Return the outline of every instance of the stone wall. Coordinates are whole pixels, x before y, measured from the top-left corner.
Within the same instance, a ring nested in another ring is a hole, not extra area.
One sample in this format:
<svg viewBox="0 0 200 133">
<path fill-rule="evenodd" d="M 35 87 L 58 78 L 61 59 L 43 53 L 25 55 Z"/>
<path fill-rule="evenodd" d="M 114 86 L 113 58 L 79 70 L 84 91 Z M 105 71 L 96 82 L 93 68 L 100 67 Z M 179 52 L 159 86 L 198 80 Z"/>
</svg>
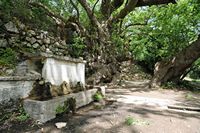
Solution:
<svg viewBox="0 0 200 133">
<path fill-rule="evenodd" d="M 63 56 L 68 55 L 68 51 L 67 46 L 65 41 L 60 39 L 59 37 L 54 37 L 50 35 L 47 31 L 39 30 L 33 30 L 27 27 L 23 24 L 19 23 L 19 22 L 16 24 L 10 21 L 2 26 L 5 27 L 5 31 L 1 33 L 0 31 L 0 48 L 7 47 L 12 47 L 16 46 L 20 48 L 27 49 L 31 49 L 29 52 L 32 50 L 34 52 L 43 52 L 60 56 L 65 55 Z"/>
<path fill-rule="evenodd" d="M 43 53 L 42 53 L 35 55 L 31 55 L 28 60 L 26 60 L 18 64 L 13 72 L 12 76 L 2 77 L 0 77 L 0 102 L 7 100 L 21 98 L 27 97 L 29 93 L 32 89 L 33 82 L 37 79 L 44 78 L 46 82 L 50 82 L 55 85 L 59 85 L 64 81 L 73 83 L 73 85 L 76 85 L 78 81 L 79 82 L 84 86 L 85 86 L 85 61 L 81 59 L 76 59 L 68 57 L 63 56 L 59 56 Z M 38 65 L 39 62 L 39 67 Z"/>
<path fill-rule="evenodd" d="M 32 89 L 33 82 L 38 78 L 40 78 L 41 77 L 28 76 L 30 77 L 23 76 L 25 77 L 17 76 L 14 76 L 10 77 L 0 77 L 0 103 L 8 101 L 11 99 L 15 100 L 19 98 L 23 98 L 27 97 L 29 93 Z"/>
<path fill-rule="evenodd" d="M 5 76 L 11 76 L 9 77 L 0 77 L 0 102 L 12 98 L 14 99 L 28 96 L 29 91 L 32 89 L 32 85 L 35 80 L 39 77 L 44 77 L 48 81 L 52 82 L 52 84 L 60 85 L 64 80 L 68 82 L 72 81 L 75 83 L 80 81 L 84 86 L 85 82 L 85 62 L 81 59 L 74 59 L 66 56 L 68 55 L 68 48 L 66 42 L 58 37 L 51 36 L 47 31 L 39 30 L 33 30 L 23 24 L 19 22 L 9 22 L 4 24 L 0 26 L 5 28 L 2 30 L 0 30 L 0 49 L 4 49 L 9 47 L 11 48 L 15 48 L 15 51 L 23 53 L 23 57 L 14 68 L 5 68 L 4 66 L 0 66 L 0 69 L 6 72 Z M 56 60 L 54 64 L 47 64 L 47 61 L 50 59 Z M 50 67 L 54 65 L 57 67 Z M 35 77 L 30 79 L 29 77 Z"/>
</svg>

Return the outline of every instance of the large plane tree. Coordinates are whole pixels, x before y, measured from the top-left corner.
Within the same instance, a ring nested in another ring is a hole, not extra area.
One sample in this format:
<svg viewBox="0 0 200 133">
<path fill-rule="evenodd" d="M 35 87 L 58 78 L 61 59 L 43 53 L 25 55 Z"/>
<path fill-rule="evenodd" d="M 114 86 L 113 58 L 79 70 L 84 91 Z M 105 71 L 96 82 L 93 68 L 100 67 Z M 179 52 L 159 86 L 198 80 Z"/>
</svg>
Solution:
<svg viewBox="0 0 200 133">
<path fill-rule="evenodd" d="M 70 43 L 69 38 L 70 34 L 76 32 L 76 36 L 79 36 L 74 40 L 80 43 L 84 43 L 84 53 L 85 51 L 84 57 L 87 61 L 87 74 L 90 76 L 89 81 L 94 81 L 97 83 L 101 81 L 108 82 L 112 80 L 112 75 L 118 71 L 120 65 L 119 62 L 125 60 L 126 60 L 128 53 L 125 45 L 121 46 L 117 43 L 121 41 L 123 44 L 123 39 L 119 40 L 125 36 L 121 36 L 122 30 L 127 30 L 129 26 L 140 25 L 146 25 L 151 19 L 147 21 L 145 19 L 143 23 L 134 23 L 134 21 L 130 21 L 128 18 L 131 13 L 135 11 L 136 8 L 145 7 L 155 5 L 166 5 L 170 3 L 174 4 L 177 2 L 174 0 L 19 0 L 24 2 L 27 7 L 33 11 L 28 17 L 33 16 L 34 13 L 41 14 L 47 14 L 49 23 L 49 17 L 57 26 L 57 31 L 60 37 Z M 177 79 L 199 56 L 199 39 L 178 53 L 178 55 L 174 55 L 173 58 L 161 62 L 156 64 L 155 71 L 155 75 L 152 80 L 152 84 L 158 84 L 162 83 L 166 81 L 173 80 Z M 10 1 L 15 6 L 16 1 L 7 0 L 3 0 L 5 3 Z M 37 17 L 37 19 L 44 20 L 44 17 Z M 23 15 L 27 15 L 29 12 L 23 12 Z M 130 42 L 132 40 L 126 40 L 126 42 Z M 121 27 L 124 25 L 125 29 Z M 194 53 L 191 55 L 188 53 Z M 13 13 L 14 15 L 17 13 Z"/>
<path fill-rule="evenodd" d="M 49 16 L 61 27 L 74 27 L 74 29 L 78 33 L 80 37 L 84 38 L 84 43 L 86 44 L 86 48 L 89 54 L 85 57 L 88 62 L 88 68 L 90 68 L 90 72 L 91 76 L 90 81 L 100 82 L 101 81 L 108 82 L 112 80 L 112 75 L 116 73 L 118 69 L 119 64 L 118 63 L 118 58 L 119 58 L 115 43 L 113 43 L 112 38 L 113 34 L 117 34 L 116 32 L 119 30 L 124 18 L 137 7 L 146 6 L 165 4 L 172 3 L 176 2 L 173 0 L 79 0 L 75 1 L 73 0 L 63 1 L 66 5 L 69 4 L 71 5 L 72 11 L 70 15 L 66 18 L 62 15 L 57 12 L 50 9 L 49 4 L 52 8 L 56 2 L 52 0 L 52 2 L 50 5 L 47 1 L 40 2 L 36 1 L 30 1 L 29 4 L 33 7 L 42 8 L 47 14 Z M 45 3 L 48 3 L 46 6 Z M 64 7 L 65 5 L 61 5 Z M 64 35 L 64 31 L 62 35 Z"/>
</svg>

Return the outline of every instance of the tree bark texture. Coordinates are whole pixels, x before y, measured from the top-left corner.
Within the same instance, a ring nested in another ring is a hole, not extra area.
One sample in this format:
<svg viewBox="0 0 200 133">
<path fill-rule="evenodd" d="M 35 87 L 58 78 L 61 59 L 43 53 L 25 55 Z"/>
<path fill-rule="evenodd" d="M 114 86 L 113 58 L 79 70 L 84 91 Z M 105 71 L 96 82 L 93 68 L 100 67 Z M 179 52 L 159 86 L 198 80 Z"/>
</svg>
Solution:
<svg viewBox="0 0 200 133">
<path fill-rule="evenodd" d="M 192 65 L 200 56 L 200 35 L 199 38 L 194 42 L 190 45 L 180 52 L 175 56 L 168 60 L 162 61 L 155 64 L 154 75 L 154 76 L 151 81 L 151 87 L 155 87 L 159 86 L 164 83 L 168 81 L 178 82 L 179 81 L 181 76 L 188 68 L 192 66 Z"/>
</svg>

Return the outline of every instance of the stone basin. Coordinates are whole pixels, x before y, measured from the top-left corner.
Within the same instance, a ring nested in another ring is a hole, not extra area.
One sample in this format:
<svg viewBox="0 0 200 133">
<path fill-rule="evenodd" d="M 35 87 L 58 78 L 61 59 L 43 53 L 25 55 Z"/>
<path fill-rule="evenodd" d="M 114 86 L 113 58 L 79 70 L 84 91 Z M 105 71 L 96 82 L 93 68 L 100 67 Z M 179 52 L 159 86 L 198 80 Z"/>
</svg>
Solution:
<svg viewBox="0 0 200 133">
<path fill-rule="evenodd" d="M 67 99 L 73 97 L 76 99 L 76 108 L 79 108 L 88 104 L 92 102 L 93 101 L 92 96 L 96 93 L 97 89 L 98 88 L 96 88 L 88 90 L 84 91 L 83 91 L 76 93 L 72 93 L 67 95 L 56 97 L 52 99 L 44 101 L 33 100 L 29 99 L 25 99 L 24 102 L 24 108 L 26 112 L 27 113 L 31 116 L 30 117 L 42 123 L 44 123 L 50 120 L 55 118 L 56 116 L 56 108 L 60 105 L 62 106 Z M 103 95 L 105 95 L 105 87 L 100 87 Z"/>
</svg>

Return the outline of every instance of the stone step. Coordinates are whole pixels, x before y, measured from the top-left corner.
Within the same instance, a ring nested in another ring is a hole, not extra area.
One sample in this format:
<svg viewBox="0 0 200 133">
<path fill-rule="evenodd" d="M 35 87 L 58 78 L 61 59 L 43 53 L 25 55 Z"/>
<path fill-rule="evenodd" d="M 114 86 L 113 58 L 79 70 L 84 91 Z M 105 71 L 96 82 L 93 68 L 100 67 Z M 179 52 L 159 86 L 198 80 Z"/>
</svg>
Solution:
<svg viewBox="0 0 200 133">
<path fill-rule="evenodd" d="M 129 88 L 148 88 L 150 81 L 150 80 L 135 81 L 122 80 L 120 83 L 120 86 L 126 89 Z M 115 87 L 108 87 L 108 89 L 113 89 L 117 87 Z"/>
<path fill-rule="evenodd" d="M 134 81 L 131 81 L 125 80 L 121 82 L 128 86 L 137 86 L 135 87 L 139 86 L 137 87 L 146 86 L 150 83 L 150 80 Z"/>
<path fill-rule="evenodd" d="M 156 98 L 144 97 L 140 96 L 124 95 L 118 95 L 106 94 L 106 96 L 108 99 L 115 100 L 118 102 L 130 104 L 143 105 L 151 106 L 160 107 L 167 108 L 168 105 L 174 105 L 180 103 L 177 101 L 165 99 Z"/>
</svg>

